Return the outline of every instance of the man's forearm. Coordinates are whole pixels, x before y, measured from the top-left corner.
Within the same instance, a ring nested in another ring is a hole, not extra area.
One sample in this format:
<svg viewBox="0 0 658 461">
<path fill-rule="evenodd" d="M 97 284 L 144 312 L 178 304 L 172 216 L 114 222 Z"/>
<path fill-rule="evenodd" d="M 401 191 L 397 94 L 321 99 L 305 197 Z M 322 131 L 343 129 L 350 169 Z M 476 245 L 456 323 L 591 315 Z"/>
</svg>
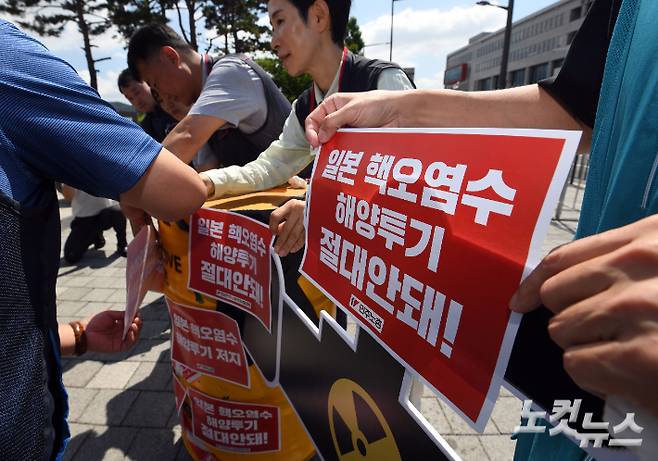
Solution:
<svg viewBox="0 0 658 461">
<path fill-rule="evenodd" d="M 583 130 L 583 136 L 580 146 L 581 151 L 588 149 L 591 139 L 591 129 L 575 118 L 544 90 L 536 84 L 527 86 L 496 91 L 468 92 L 449 90 L 421 90 L 404 92 L 404 96 L 391 95 L 398 99 L 400 125 L 410 127 L 485 127 Z"/>
<path fill-rule="evenodd" d="M 225 125 L 225 121 L 216 117 L 201 115 L 188 115 L 179 122 L 163 141 L 162 145 L 184 162 L 188 164 L 192 161 L 197 153 L 208 141 L 215 132 Z"/>
<path fill-rule="evenodd" d="M 186 164 L 190 164 L 198 151 L 197 146 L 199 144 L 191 135 L 191 134 L 185 131 L 178 131 L 172 130 L 162 142 L 162 146 L 171 152 Z"/>
</svg>

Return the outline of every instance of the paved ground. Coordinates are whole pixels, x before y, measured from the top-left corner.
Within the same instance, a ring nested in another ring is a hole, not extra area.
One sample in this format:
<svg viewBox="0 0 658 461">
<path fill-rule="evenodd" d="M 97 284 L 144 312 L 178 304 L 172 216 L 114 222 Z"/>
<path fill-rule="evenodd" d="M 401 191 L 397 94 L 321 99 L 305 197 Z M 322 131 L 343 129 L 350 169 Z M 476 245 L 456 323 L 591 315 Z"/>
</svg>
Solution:
<svg viewBox="0 0 658 461">
<path fill-rule="evenodd" d="M 70 358 L 63 359 L 64 381 L 70 396 L 70 420 L 73 437 L 64 459 L 79 461 L 108 461 L 113 460 L 150 461 L 191 460 L 182 444 L 172 393 L 169 351 L 170 327 L 166 308 L 160 295 L 148 294 L 146 306 L 140 311 L 145 325 L 138 345 L 128 353 L 111 357 L 90 353 L 82 359 Z M 62 322 L 83 318 L 109 308 L 123 311 L 125 299 L 125 258 L 107 257 L 114 252 L 117 243 L 109 230 L 105 235 L 108 244 L 102 251 L 91 250 L 78 266 L 61 266 L 58 283 L 58 319 Z M 514 442 L 509 438 L 520 414 L 521 402 L 503 389 L 495 406 L 492 418 L 482 435 L 475 434 L 452 410 L 426 391 L 422 399 L 422 412 L 464 460 L 483 461 L 506 461 L 512 458 Z M 569 187 L 560 221 L 552 221 L 544 252 L 571 239 L 575 229 L 582 190 Z M 67 236 L 70 219 L 70 207 L 61 205 L 63 235 L 62 244 Z"/>
</svg>

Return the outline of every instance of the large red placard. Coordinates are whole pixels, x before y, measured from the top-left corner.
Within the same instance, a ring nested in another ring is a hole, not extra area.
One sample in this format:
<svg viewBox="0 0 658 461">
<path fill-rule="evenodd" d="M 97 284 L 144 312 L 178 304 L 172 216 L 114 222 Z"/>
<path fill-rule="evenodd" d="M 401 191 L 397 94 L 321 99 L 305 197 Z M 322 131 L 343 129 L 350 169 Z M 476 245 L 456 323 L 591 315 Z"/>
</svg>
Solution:
<svg viewBox="0 0 658 461">
<path fill-rule="evenodd" d="M 498 391 L 518 321 L 509 311 L 508 302 L 531 264 L 530 253 L 542 240 L 578 142 L 578 133 L 480 130 L 444 132 L 401 130 L 345 130 L 323 146 L 315 163 L 307 219 L 307 242 L 302 271 L 332 299 L 349 312 L 399 360 L 419 374 L 477 428 L 483 428 Z"/>
</svg>

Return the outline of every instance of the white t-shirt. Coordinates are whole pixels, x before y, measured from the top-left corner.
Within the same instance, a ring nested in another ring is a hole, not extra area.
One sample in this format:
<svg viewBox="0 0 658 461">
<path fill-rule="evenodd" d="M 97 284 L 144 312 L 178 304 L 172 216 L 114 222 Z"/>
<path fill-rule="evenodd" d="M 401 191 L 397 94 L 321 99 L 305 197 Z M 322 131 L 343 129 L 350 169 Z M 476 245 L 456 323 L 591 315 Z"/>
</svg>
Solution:
<svg viewBox="0 0 658 461">
<path fill-rule="evenodd" d="M 113 200 L 105 198 L 101 198 L 93 196 L 81 190 L 76 190 L 71 204 L 72 208 L 72 216 L 81 218 L 94 216 L 100 213 L 104 209 L 114 206 L 117 203 Z"/>
<path fill-rule="evenodd" d="M 254 70 L 239 57 L 227 56 L 216 62 L 208 75 L 205 61 L 203 65 L 203 87 L 200 95 L 189 111 L 189 115 L 200 115 L 211 116 L 226 121 L 228 125 L 220 129 L 236 128 L 247 134 L 257 131 L 265 122 L 267 115 L 267 105 L 263 83 Z"/>
</svg>

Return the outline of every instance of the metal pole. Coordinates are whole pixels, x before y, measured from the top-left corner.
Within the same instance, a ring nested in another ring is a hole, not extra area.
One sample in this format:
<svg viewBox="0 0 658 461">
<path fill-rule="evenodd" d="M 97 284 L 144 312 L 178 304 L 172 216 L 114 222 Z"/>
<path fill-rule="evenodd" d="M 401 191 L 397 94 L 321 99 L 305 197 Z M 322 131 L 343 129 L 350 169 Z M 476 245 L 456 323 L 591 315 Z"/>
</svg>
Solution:
<svg viewBox="0 0 658 461">
<path fill-rule="evenodd" d="M 507 70 L 511 37 L 512 23 L 514 0 L 508 0 L 507 13 L 507 19 L 504 37 L 503 52 L 502 54 L 500 74 L 498 84 L 498 89 L 504 89 L 507 85 Z"/>
<path fill-rule="evenodd" d="M 389 61 L 392 61 L 392 57 L 393 37 L 393 28 L 394 8 L 394 4 L 396 0 L 391 0 L 391 22 L 390 33 L 390 37 L 389 46 L 390 44 L 389 53 Z"/>
</svg>

